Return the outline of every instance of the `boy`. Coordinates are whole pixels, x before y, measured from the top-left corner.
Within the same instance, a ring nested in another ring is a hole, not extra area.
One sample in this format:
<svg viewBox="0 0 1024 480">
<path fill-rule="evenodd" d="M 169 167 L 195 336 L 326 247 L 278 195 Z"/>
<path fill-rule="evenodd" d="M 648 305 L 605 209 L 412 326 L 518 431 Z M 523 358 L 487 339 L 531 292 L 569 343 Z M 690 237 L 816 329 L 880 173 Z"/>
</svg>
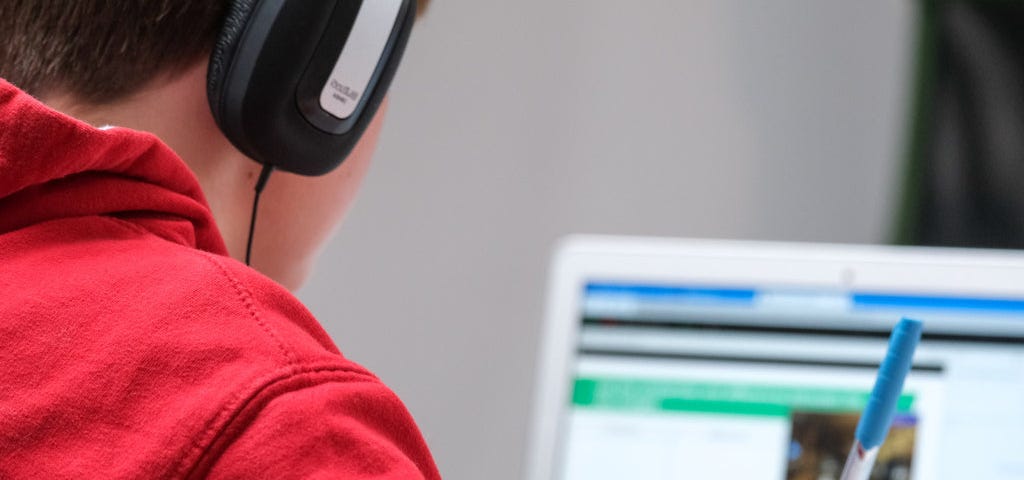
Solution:
<svg viewBox="0 0 1024 480">
<path fill-rule="evenodd" d="M 244 257 L 254 185 L 260 166 L 235 149 L 215 125 L 206 100 L 206 63 L 230 2 L 223 0 L 77 0 L 73 2 L 15 0 L 0 2 L 0 367 L 0 478 L 439 478 L 438 472 L 416 426 L 400 401 L 375 376 L 343 357 L 316 321 L 288 291 L 301 285 L 319 249 L 342 216 L 364 174 L 382 125 L 379 113 L 342 167 L 323 177 L 309 178 L 278 172 L 264 191 L 253 251 L 253 270 L 236 260 Z"/>
</svg>

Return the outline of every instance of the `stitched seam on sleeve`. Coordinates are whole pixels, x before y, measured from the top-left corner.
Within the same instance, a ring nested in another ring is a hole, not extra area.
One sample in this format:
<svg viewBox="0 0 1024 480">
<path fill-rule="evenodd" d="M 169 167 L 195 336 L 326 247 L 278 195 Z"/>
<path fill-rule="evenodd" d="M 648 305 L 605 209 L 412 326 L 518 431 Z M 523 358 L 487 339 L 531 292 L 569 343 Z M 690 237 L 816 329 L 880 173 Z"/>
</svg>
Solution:
<svg viewBox="0 0 1024 480">
<path fill-rule="evenodd" d="M 361 381 L 380 383 L 379 379 L 367 372 L 353 367 L 333 366 L 311 366 L 298 369 L 292 366 L 279 369 L 266 376 L 259 378 L 240 390 L 208 421 L 201 434 L 183 454 L 176 463 L 173 478 L 191 478 L 207 454 L 211 453 L 209 450 L 231 425 L 235 419 L 253 402 L 259 399 L 264 392 L 276 385 L 306 375 L 327 373 L 344 374 L 360 377 Z"/>
<path fill-rule="evenodd" d="M 230 283 L 238 298 L 252 319 L 270 338 L 285 359 L 286 364 L 294 366 L 297 362 L 295 354 L 287 348 L 282 340 L 275 330 L 263 320 L 252 294 L 236 277 L 231 274 L 218 258 L 212 254 L 198 250 L 194 252 L 214 266 L 217 271 Z M 160 237 L 137 225 L 123 220 L 111 217 L 104 217 L 117 224 L 139 233 Z"/>
<path fill-rule="evenodd" d="M 251 293 L 213 254 L 196 250 L 196 254 L 211 263 L 229 283 L 255 323 L 270 337 L 286 360 L 286 365 L 265 376 L 256 379 L 237 391 L 216 414 L 209 418 L 199 434 L 172 465 L 168 478 L 186 478 L 199 466 L 207 451 L 232 423 L 234 419 L 252 402 L 258 399 L 262 393 L 276 384 L 304 375 L 322 373 L 346 374 L 355 376 L 371 382 L 381 382 L 378 378 L 362 369 L 353 367 L 316 365 L 301 367 L 293 352 L 287 349 L 278 334 L 262 318 Z M 102 217 L 114 224 L 143 235 L 153 235 L 153 233 L 133 223 L 113 217 Z"/>
<path fill-rule="evenodd" d="M 294 353 L 287 349 L 284 343 L 272 327 L 265 322 L 260 315 L 253 297 L 247 288 L 227 270 L 219 260 L 204 252 L 200 252 L 200 255 L 216 267 L 220 272 L 231 284 L 239 299 L 245 307 L 253 320 L 259 326 L 270 336 L 284 357 L 288 365 L 295 365 L 297 362 Z"/>
</svg>

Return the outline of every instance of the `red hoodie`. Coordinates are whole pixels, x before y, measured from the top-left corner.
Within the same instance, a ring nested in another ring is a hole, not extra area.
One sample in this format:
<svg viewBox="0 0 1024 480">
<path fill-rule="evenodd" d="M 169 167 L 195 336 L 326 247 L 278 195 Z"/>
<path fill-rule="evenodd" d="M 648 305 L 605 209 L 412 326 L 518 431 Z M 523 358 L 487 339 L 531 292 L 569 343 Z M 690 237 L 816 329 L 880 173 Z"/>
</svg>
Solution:
<svg viewBox="0 0 1024 480">
<path fill-rule="evenodd" d="M 119 128 L 99 130 L 55 112 L 0 79 L 0 478 L 440 478 L 416 425 L 397 397 L 367 370 L 343 358 L 316 320 L 288 291 L 229 257 L 195 177 L 178 157 L 152 135 Z"/>
</svg>

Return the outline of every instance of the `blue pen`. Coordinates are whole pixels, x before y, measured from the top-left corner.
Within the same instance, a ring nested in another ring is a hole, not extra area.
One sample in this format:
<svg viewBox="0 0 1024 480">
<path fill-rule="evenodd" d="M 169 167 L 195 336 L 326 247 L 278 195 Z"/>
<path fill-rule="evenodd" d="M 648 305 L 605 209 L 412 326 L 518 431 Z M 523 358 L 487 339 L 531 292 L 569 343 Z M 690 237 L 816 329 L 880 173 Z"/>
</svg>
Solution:
<svg viewBox="0 0 1024 480">
<path fill-rule="evenodd" d="M 874 387 L 857 426 L 855 441 L 841 476 L 839 480 L 864 480 L 868 479 L 880 447 L 887 435 L 894 417 L 898 400 L 902 392 L 904 381 L 911 367 L 915 349 L 920 341 L 922 330 L 922 322 L 904 318 L 895 327 L 890 336 L 887 353 L 880 367 Z"/>
</svg>

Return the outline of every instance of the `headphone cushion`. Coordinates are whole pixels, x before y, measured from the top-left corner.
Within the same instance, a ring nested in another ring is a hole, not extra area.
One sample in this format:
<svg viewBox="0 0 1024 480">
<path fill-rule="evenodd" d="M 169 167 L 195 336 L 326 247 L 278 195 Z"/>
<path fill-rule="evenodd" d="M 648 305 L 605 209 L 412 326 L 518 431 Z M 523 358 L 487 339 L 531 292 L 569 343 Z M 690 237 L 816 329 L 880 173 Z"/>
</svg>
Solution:
<svg viewBox="0 0 1024 480">
<path fill-rule="evenodd" d="M 216 120 L 220 122 L 220 115 L 223 86 L 237 48 L 249 19 L 258 0 L 233 0 L 231 4 L 210 58 L 207 77 L 207 96 L 211 109 Z"/>
</svg>

